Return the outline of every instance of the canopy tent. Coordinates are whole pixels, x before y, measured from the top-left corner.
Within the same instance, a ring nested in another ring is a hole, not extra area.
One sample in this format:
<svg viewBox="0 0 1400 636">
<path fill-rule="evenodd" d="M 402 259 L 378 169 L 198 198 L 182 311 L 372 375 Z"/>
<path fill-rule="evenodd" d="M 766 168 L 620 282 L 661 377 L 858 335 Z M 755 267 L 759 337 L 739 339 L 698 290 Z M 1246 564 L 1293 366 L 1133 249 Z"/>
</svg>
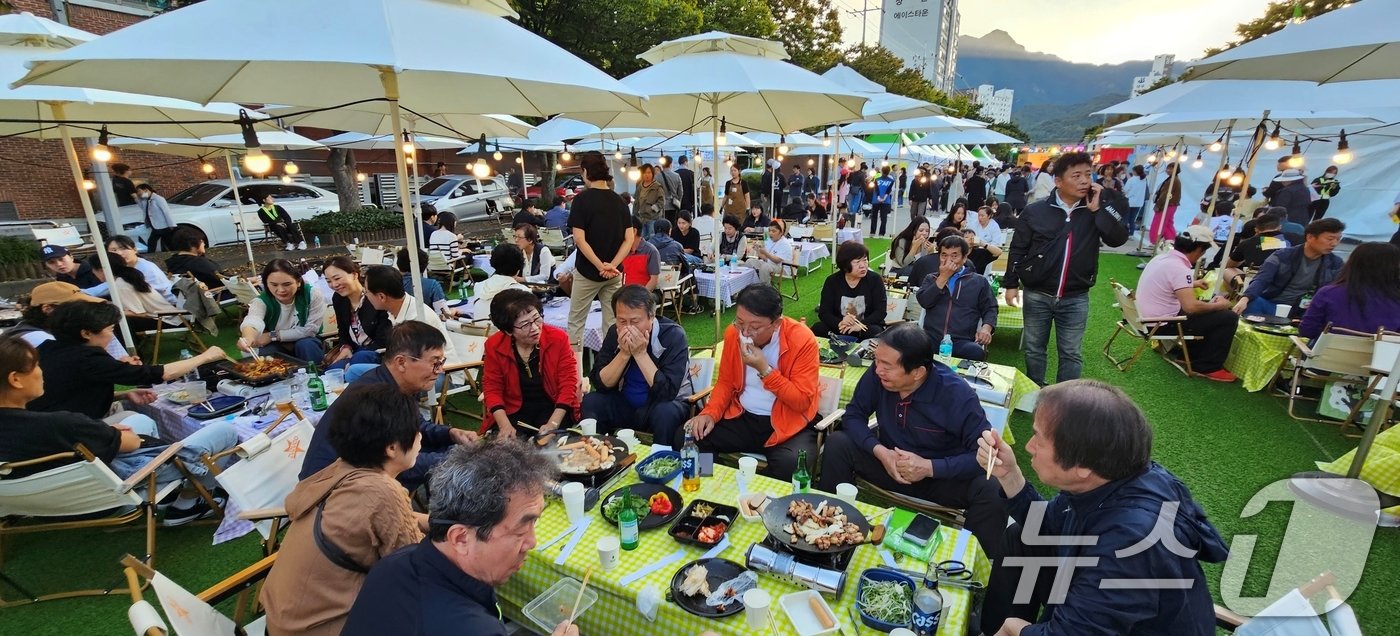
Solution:
<svg viewBox="0 0 1400 636">
<path fill-rule="evenodd" d="M 642 96 L 573 55 L 504 18 L 518 16 L 504 0 L 298 0 L 208 0 L 131 25 L 109 35 L 37 61 L 21 83 L 118 88 L 205 102 L 222 100 L 331 108 L 358 102 L 356 109 L 377 111 L 389 117 L 391 134 L 403 134 L 402 110 L 412 115 L 507 113 L 542 117 L 567 110 L 642 112 Z M 406 204 L 403 216 L 412 270 L 418 270 L 417 219 Z M 239 38 L 209 38 L 210 24 L 230 33 L 258 34 L 256 47 Z M 408 183 L 408 166 L 403 148 L 395 146 L 398 183 Z M 487 64 L 478 63 L 480 51 L 527 50 L 531 55 L 497 55 Z M 414 287 L 421 311 L 426 312 L 421 286 Z M 354 34 L 354 46 L 346 46 L 345 34 Z"/>
<path fill-rule="evenodd" d="M 1299 24 L 1288 24 L 1281 30 L 1191 64 L 1190 80 L 1242 79 L 1247 80 L 1299 80 L 1320 83 L 1345 82 L 1395 78 L 1400 69 L 1400 43 L 1397 39 L 1394 26 L 1400 22 L 1400 3 L 1382 0 L 1345 5 Z"/>
<path fill-rule="evenodd" d="M 989 128 L 979 128 L 958 131 L 940 132 L 932 132 L 916 140 L 914 144 L 929 144 L 933 143 L 942 144 L 967 145 L 996 144 L 1018 144 L 1023 142 Z"/>
</svg>

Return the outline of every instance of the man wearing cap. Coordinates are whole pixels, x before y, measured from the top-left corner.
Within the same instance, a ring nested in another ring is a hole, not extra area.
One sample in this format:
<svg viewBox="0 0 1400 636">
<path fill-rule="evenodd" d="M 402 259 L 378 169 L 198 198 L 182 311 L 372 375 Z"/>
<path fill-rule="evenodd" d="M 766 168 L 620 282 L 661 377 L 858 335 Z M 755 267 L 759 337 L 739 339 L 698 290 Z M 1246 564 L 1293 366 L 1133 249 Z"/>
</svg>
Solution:
<svg viewBox="0 0 1400 636">
<path fill-rule="evenodd" d="M 1287 216 L 1290 222 L 1306 225 L 1311 219 L 1309 208 L 1311 204 L 1312 198 L 1301 171 L 1296 169 L 1286 169 L 1274 181 L 1271 187 L 1278 186 L 1269 197 L 1270 205 L 1287 209 Z"/>
<path fill-rule="evenodd" d="M 1148 263 L 1141 276 L 1136 294 L 1138 311 L 1144 322 L 1151 325 L 1154 317 L 1186 316 L 1182 326 L 1183 332 L 1201 339 L 1187 341 L 1186 348 L 1193 374 L 1215 381 L 1232 383 L 1237 378 L 1223 367 L 1229 352 L 1238 323 L 1238 317 L 1231 309 L 1231 302 L 1218 294 L 1207 302 L 1198 300 L 1194 291 L 1209 288 L 1205 281 L 1194 280 L 1194 266 L 1215 243 L 1210 229 L 1203 225 L 1192 225 L 1174 239 L 1173 250 L 1159 255 Z"/>
<path fill-rule="evenodd" d="M 54 281 L 37 285 L 32 291 L 21 321 L 6 331 L 5 335 L 20 337 L 36 348 L 41 344 L 54 338 L 48 328 L 48 317 L 59 305 L 69 302 L 101 303 L 106 301 L 84 293 L 77 287 L 69 283 Z M 128 358 L 128 353 L 118 338 L 112 338 L 105 348 L 114 359 L 122 360 Z"/>
<path fill-rule="evenodd" d="M 65 283 L 75 286 L 87 295 L 105 298 L 109 296 L 108 285 L 99 278 L 88 264 L 76 262 L 67 249 L 59 245 L 46 245 L 41 248 L 41 259 L 49 271 L 53 273 L 56 280 Z"/>
</svg>

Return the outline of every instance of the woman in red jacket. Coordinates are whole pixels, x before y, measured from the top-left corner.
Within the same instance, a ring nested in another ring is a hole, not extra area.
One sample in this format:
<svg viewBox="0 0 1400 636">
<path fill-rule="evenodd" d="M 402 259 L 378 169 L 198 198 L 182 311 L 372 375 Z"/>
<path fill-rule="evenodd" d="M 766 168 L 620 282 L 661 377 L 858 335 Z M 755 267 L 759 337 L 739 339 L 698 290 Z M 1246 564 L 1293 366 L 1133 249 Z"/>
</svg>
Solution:
<svg viewBox="0 0 1400 636">
<path fill-rule="evenodd" d="M 484 407 L 489 415 L 483 423 L 482 433 L 495 426 L 505 438 L 517 435 L 516 424 L 521 423 L 544 432 L 570 425 L 576 417 L 581 401 L 579 368 L 566 331 L 544 323 L 541 302 L 530 292 L 507 288 L 491 300 L 490 320 L 499 331 L 487 338 L 482 375 Z"/>
</svg>

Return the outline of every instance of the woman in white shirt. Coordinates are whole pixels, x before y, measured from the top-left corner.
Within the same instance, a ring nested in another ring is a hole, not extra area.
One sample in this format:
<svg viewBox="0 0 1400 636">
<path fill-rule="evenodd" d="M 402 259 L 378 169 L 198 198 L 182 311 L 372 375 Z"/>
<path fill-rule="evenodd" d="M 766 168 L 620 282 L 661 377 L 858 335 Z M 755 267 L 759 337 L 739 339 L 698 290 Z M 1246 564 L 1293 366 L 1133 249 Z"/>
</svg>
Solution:
<svg viewBox="0 0 1400 636">
<path fill-rule="evenodd" d="M 519 282 L 537 284 L 546 284 L 551 280 L 555 263 L 555 258 L 549 248 L 540 245 L 539 241 L 538 232 L 533 225 L 521 223 L 515 226 L 514 232 L 516 245 L 524 255 L 524 270 L 514 278 Z"/>
<path fill-rule="evenodd" d="M 279 351 L 290 353 L 301 361 L 320 361 L 324 353 L 319 336 L 330 303 L 321 294 L 305 283 L 296 267 L 287 259 L 274 259 L 265 266 L 262 275 L 264 291 L 250 303 L 247 316 L 240 326 L 239 350 L 250 353 L 255 350 L 262 355 L 270 355 Z"/>
<path fill-rule="evenodd" d="M 1136 233 L 1139 219 L 1148 200 L 1148 194 L 1150 187 L 1145 169 L 1140 164 L 1132 167 L 1132 175 L 1126 182 L 1123 189 L 1128 201 L 1128 211 L 1123 216 L 1123 223 L 1127 229 L 1130 236 Z"/>
<path fill-rule="evenodd" d="M 1037 201 L 1048 197 L 1055 189 L 1054 177 L 1051 173 L 1052 163 L 1047 159 L 1042 163 L 1033 183 L 1033 187 L 1029 202 Z"/>
<path fill-rule="evenodd" d="M 428 251 L 442 255 L 443 260 L 450 263 L 462 257 L 463 253 L 461 237 L 455 232 L 456 219 L 455 214 L 448 212 L 440 212 L 437 217 L 438 228 L 428 239 Z"/>
<path fill-rule="evenodd" d="M 106 245 L 109 254 L 115 256 L 128 267 L 133 268 L 141 273 L 151 288 L 173 306 L 177 301 L 173 291 L 173 284 L 166 274 L 155 264 L 139 257 L 135 243 L 130 237 L 123 235 L 116 235 L 108 239 Z M 93 269 L 100 270 L 100 266 Z"/>
<path fill-rule="evenodd" d="M 784 220 L 778 219 L 773 219 L 769 226 L 762 247 L 757 248 L 755 257 L 750 261 L 757 271 L 761 283 L 766 285 L 770 284 L 772 274 L 783 274 L 783 263 L 793 263 L 793 246 L 790 240 L 785 235 L 786 229 Z"/>
<path fill-rule="evenodd" d="M 99 279 L 109 283 L 109 289 L 115 298 L 119 299 L 122 308 L 125 312 L 129 326 L 135 331 L 147 331 L 157 329 L 158 314 L 182 311 L 156 291 L 141 272 L 116 258 L 109 261 L 115 280 L 106 281 L 98 255 L 90 256 L 88 262 Z M 170 316 L 162 319 L 169 325 L 181 325 L 179 316 Z"/>
<path fill-rule="evenodd" d="M 1004 241 L 1004 236 L 1002 230 L 993 218 L 994 212 L 990 206 L 984 206 L 978 209 L 976 221 L 965 225 L 969 229 L 973 230 L 980 245 L 998 247 L 998 256 Z"/>
</svg>

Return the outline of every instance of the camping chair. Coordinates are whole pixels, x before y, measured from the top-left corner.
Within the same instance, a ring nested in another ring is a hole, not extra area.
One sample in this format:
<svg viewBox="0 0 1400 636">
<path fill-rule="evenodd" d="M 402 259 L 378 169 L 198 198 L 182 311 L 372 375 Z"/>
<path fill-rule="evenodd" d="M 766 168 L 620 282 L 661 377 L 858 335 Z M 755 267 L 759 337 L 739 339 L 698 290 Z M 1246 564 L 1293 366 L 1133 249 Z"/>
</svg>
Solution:
<svg viewBox="0 0 1400 636">
<path fill-rule="evenodd" d="M 862 478 L 857 477 L 857 486 L 861 490 L 900 507 L 911 509 L 933 517 L 956 528 L 962 528 L 965 524 L 965 514 L 963 510 L 940 505 L 927 500 L 882 488 Z M 1004 406 L 985 403 L 981 405 L 994 432 L 1000 437 L 1006 427 L 1010 411 Z"/>
<path fill-rule="evenodd" d="M 798 281 L 798 277 L 801 271 L 798 261 L 800 254 L 800 248 L 794 246 L 792 258 L 779 264 L 779 269 L 771 275 L 771 284 L 777 288 L 782 296 L 797 302 L 800 296 Z M 791 282 L 791 295 L 783 293 L 783 282 Z"/>
<path fill-rule="evenodd" d="M 572 246 L 572 235 L 566 236 L 564 232 L 561 228 L 540 228 L 539 235 L 540 243 L 555 253 L 561 258 L 565 257 Z"/>
<path fill-rule="evenodd" d="M 193 594 L 134 557 L 127 555 L 121 561 L 132 603 L 127 616 L 137 636 L 164 636 L 173 633 L 154 606 L 143 598 L 146 584 L 153 588 L 176 634 L 208 636 L 260 636 L 265 633 L 265 615 L 246 623 L 250 614 L 260 614 L 261 610 L 256 601 L 256 589 L 269 573 L 276 559 L 275 554 L 265 557 L 197 595 Z M 213 607 L 235 596 L 234 616 L 231 620 Z"/>
<path fill-rule="evenodd" d="M 1312 345 L 1297 336 L 1290 336 L 1296 352 L 1292 357 L 1293 371 L 1289 384 L 1287 411 L 1290 417 L 1297 420 L 1335 423 L 1335 420 L 1303 416 L 1294 412 L 1297 401 L 1317 401 L 1324 398 L 1305 397 L 1300 390 L 1305 386 L 1322 386 L 1328 383 L 1335 383 L 1346 386 L 1366 387 L 1372 372 L 1367 367 L 1371 364 L 1377 338 L 1375 334 L 1366 334 L 1333 327 L 1329 324 Z M 1342 422 L 1343 427 L 1350 424 L 1355 418 L 1362 400 L 1357 400 L 1357 407 L 1351 409 L 1350 417 Z"/>
<path fill-rule="evenodd" d="M 909 299 L 906 295 L 901 294 L 897 294 L 891 289 L 887 294 L 887 304 L 886 325 L 891 326 L 908 321 L 906 316 Z"/>
<path fill-rule="evenodd" d="M 144 314 L 138 316 L 154 319 L 156 323 L 155 329 L 140 331 L 132 330 L 133 337 L 141 339 L 142 343 L 137 343 L 138 352 L 143 343 L 149 341 L 151 345 L 151 356 L 148 360 L 160 360 L 159 354 L 161 341 L 164 336 L 169 335 L 183 334 L 185 344 L 192 345 L 199 353 L 208 348 L 201 340 L 192 323 L 192 315 L 186 310 L 173 310 Z M 178 320 L 178 323 L 167 322 L 169 320 Z"/>
<path fill-rule="evenodd" d="M 476 412 L 452 408 L 450 404 L 451 397 L 466 392 L 480 403 L 484 400 L 477 370 L 482 367 L 486 340 L 486 336 L 462 333 L 463 325 L 455 321 L 447 322 L 445 334 L 451 343 L 459 359 L 445 365 L 442 372 L 450 378 L 444 385 L 444 390 L 437 400 L 434 411 L 434 422 L 446 425 L 446 413 L 449 412 L 484 421 L 484 411 Z M 461 383 L 454 383 L 453 378 L 461 378 Z"/>
<path fill-rule="evenodd" d="M 820 455 L 826 433 L 832 425 L 840 421 L 844 411 L 840 406 L 840 399 L 843 386 L 843 378 L 821 375 L 819 379 L 819 390 L 817 414 L 819 419 L 813 426 L 817 433 L 817 454 L 810 458 L 809 470 L 815 472 L 820 463 Z M 758 453 L 724 453 L 716 456 L 724 459 L 726 464 L 737 467 L 738 458 L 746 456 L 756 458 L 760 470 L 767 467 L 766 455 Z"/>
<path fill-rule="evenodd" d="M 1189 377 L 1193 374 L 1189 353 L 1186 346 L 1187 341 L 1202 340 L 1201 336 L 1189 335 L 1184 332 L 1183 323 L 1187 319 L 1183 316 L 1143 317 L 1139 315 L 1133 292 L 1112 278 L 1111 285 L 1122 316 L 1103 349 L 1103 354 L 1120 372 L 1126 372 L 1135 364 L 1145 350 L 1150 346 L 1157 350 L 1168 363 Z M 1111 348 L 1115 340 L 1121 333 L 1128 333 L 1141 342 L 1129 357 L 1121 359 L 1113 358 Z M 1179 363 L 1169 355 L 1172 348 L 1179 348 L 1184 356 Z"/>
<path fill-rule="evenodd" d="M 660 304 L 658 308 L 658 314 L 664 314 L 666 307 L 672 307 L 676 322 L 680 323 L 682 319 L 682 306 L 688 293 L 693 294 L 695 290 L 695 282 L 692 274 L 688 274 L 682 277 L 678 269 L 668 266 L 662 266 L 657 289 L 660 295 Z"/>
<path fill-rule="evenodd" d="M 441 251 L 429 250 L 428 255 L 427 274 L 432 277 L 443 282 L 445 287 L 445 293 L 451 294 L 459 280 L 472 281 L 468 271 L 470 263 L 469 257 L 463 256 L 450 260 L 446 259 Z"/>
<path fill-rule="evenodd" d="M 121 480 L 108 466 L 80 443 L 74 450 L 23 461 L 0 462 L 0 476 L 7 475 L 16 469 L 36 466 L 62 464 L 32 475 L 15 479 L 0 480 L 0 543 L 8 535 L 88 528 L 122 526 L 144 518 L 145 526 L 145 561 L 150 564 L 155 558 L 156 504 L 179 489 L 182 483 L 178 480 L 157 490 L 156 470 L 172 460 L 182 445 L 176 442 L 125 481 Z M 24 599 L 9 601 L 0 596 L 0 609 L 42 601 L 83 596 L 102 596 L 110 593 L 112 588 L 75 590 L 44 595 L 37 594 L 0 572 L 0 581 L 21 593 Z M 93 515 L 103 512 L 110 513 L 99 517 Z"/>
<path fill-rule="evenodd" d="M 360 247 L 356 259 L 359 265 L 363 267 L 384 264 L 385 252 L 383 249 L 370 247 Z"/>
<path fill-rule="evenodd" d="M 291 412 L 282 415 L 254 436 L 234 447 L 213 455 L 202 455 L 200 460 L 227 492 L 241 519 L 252 522 L 262 536 L 265 555 L 275 553 L 286 516 L 284 501 L 297 484 L 300 471 L 315 428 L 294 405 Z M 219 462 L 234 454 L 240 460 L 222 469 Z M 289 426 L 281 428 L 288 418 L 292 418 Z"/>
<path fill-rule="evenodd" d="M 1312 580 L 1285 594 L 1253 618 L 1245 617 L 1219 605 L 1214 606 L 1217 627 L 1222 630 L 1244 636 L 1267 636 L 1273 634 L 1316 634 L 1320 636 L 1361 636 L 1361 631 L 1354 612 L 1333 586 L 1336 577 L 1330 572 L 1325 572 Z M 1325 625 L 1309 599 L 1325 590 L 1328 595 Z"/>
<path fill-rule="evenodd" d="M 30 228 L 34 238 L 42 247 L 50 244 L 67 248 L 70 253 L 75 253 L 85 252 L 94 248 L 93 244 L 84 240 L 76 228 L 70 224 L 66 223 L 45 228 L 35 227 Z"/>
</svg>

